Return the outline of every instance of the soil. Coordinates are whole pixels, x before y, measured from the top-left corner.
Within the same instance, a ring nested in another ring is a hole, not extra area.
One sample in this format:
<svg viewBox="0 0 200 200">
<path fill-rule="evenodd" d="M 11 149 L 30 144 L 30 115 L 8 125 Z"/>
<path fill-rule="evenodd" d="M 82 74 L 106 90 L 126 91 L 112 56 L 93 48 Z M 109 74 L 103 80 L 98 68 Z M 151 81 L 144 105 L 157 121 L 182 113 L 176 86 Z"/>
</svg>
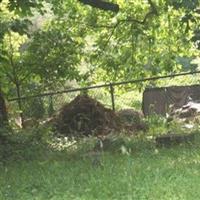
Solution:
<svg viewBox="0 0 200 200">
<path fill-rule="evenodd" d="M 102 135 L 106 135 L 114 131 L 119 132 L 122 128 L 121 122 L 119 118 L 115 112 L 110 109 L 106 108 L 99 102 L 92 98 L 87 95 L 78 95 L 74 100 L 67 104 L 63 106 L 59 114 L 55 120 L 55 126 L 58 132 L 63 135 L 76 137 L 77 136 L 85 136 L 96 135 L 94 136 Z"/>
</svg>

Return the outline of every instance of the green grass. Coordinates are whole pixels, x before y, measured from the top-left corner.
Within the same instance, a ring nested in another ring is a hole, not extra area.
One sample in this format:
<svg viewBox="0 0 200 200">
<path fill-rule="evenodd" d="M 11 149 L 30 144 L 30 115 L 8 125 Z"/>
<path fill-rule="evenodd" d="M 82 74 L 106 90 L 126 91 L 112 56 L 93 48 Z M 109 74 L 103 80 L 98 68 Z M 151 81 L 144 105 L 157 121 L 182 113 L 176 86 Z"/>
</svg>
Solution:
<svg viewBox="0 0 200 200">
<path fill-rule="evenodd" d="M 102 161 L 103 167 L 96 167 L 92 166 L 91 160 L 90 156 L 85 156 L 85 145 L 78 150 L 57 152 L 44 149 L 36 148 L 36 146 L 28 147 L 24 149 L 25 153 L 13 151 L 13 154 L 18 154 L 18 156 L 13 155 L 4 163 L 0 163 L 0 200 L 51 200 L 92 200 L 96 199 L 103 200 L 125 200 L 132 199 L 141 200 L 145 199 L 152 200 L 191 200 L 196 200 L 200 199 L 200 150 L 199 146 L 200 142 L 200 138 L 197 136 L 197 141 L 193 144 L 180 146 L 176 146 L 172 148 L 168 148 L 156 149 L 153 142 L 142 139 L 130 140 L 126 147 L 133 149 L 129 155 L 124 155 L 116 151 L 112 151 L 104 152 L 102 156 Z"/>
</svg>

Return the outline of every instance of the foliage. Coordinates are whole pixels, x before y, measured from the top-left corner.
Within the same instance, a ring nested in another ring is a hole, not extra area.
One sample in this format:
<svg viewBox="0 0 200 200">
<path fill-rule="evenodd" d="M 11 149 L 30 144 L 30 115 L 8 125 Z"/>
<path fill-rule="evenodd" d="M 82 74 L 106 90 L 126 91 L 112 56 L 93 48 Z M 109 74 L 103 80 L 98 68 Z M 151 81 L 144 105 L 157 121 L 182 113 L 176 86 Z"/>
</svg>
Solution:
<svg viewBox="0 0 200 200">
<path fill-rule="evenodd" d="M 33 99 L 29 99 L 31 100 L 25 102 L 23 107 L 24 113 L 24 115 L 28 118 L 36 119 L 40 119 L 45 115 L 45 111 L 43 99 L 41 98 L 37 98 Z"/>
<path fill-rule="evenodd" d="M 24 66 L 24 61 L 23 56 L 21 51 L 21 47 L 25 42 L 27 39 L 28 34 L 27 30 L 28 28 L 31 24 L 30 20 L 29 20 L 25 18 L 21 18 L 13 12 L 6 9 L 9 4 L 9 2 L 5 0 L 0 3 L 1 5 L 1 12 L 0 17 L 1 21 L 0 40 L 0 47 L 1 51 L 0 56 L 0 80 L 2 87 L 2 88 L 6 93 L 15 86 L 15 87 L 19 89 L 19 85 L 21 85 L 24 80 L 28 80 L 25 78 L 30 75 L 30 68 Z"/>
<path fill-rule="evenodd" d="M 99 82 L 105 82 L 140 78 L 181 71 L 195 70 L 197 66 L 191 63 L 194 58 L 198 58 L 200 46 L 199 9 L 199 0 L 181 0 L 125 1 L 119 0 L 111 1 L 121 6 L 118 13 L 107 12 L 86 6 L 74 0 L 59 1 L 55 0 L 44 1 L 40 0 L 0 0 L 0 84 L 5 94 L 10 97 L 33 94 L 66 87 L 69 81 L 75 80 L 76 84 L 85 86 Z M 50 127 L 44 125 L 22 130 L 16 132 L 9 129 L 0 129 L 0 136 L 5 135 L 10 139 L 10 143 L 0 144 L 0 199 L 107 199 L 199 199 L 200 195 L 197 191 L 200 185 L 198 177 L 199 173 L 199 137 L 197 132 L 195 144 L 178 146 L 171 149 L 157 149 L 152 138 L 159 134 L 163 134 L 171 130 L 181 133 L 182 124 L 176 122 L 169 124 L 165 119 L 158 116 L 153 116 L 147 120 L 149 125 L 149 133 L 135 138 L 121 136 L 117 138 L 117 145 L 112 145 L 102 156 L 103 167 L 94 167 L 91 163 L 92 156 L 84 156 L 94 145 L 94 138 L 79 142 L 72 146 L 65 137 L 60 141 L 53 139 Z M 30 116 L 28 110 L 33 111 L 34 117 L 39 118 L 44 114 L 44 109 L 47 103 L 39 99 L 24 105 L 26 109 L 25 115 Z M 118 94 L 117 109 L 123 104 L 127 106 L 134 103 L 130 97 L 127 102 L 121 92 L 128 89 L 119 87 L 115 92 Z M 97 95 L 105 103 L 110 97 L 107 91 L 103 91 Z M 130 93 L 138 102 L 142 99 L 138 93 Z M 158 82 L 154 84 L 172 84 L 172 81 Z M 49 115 L 53 112 L 51 98 L 49 108 Z M 183 79 L 174 82 L 182 85 Z M 142 88 L 138 83 L 134 88 Z M 40 18 L 40 24 L 35 18 Z M 19 106 L 24 102 L 18 102 Z"/>
<path fill-rule="evenodd" d="M 119 5 L 120 9 L 118 13 L 108 12 L 87 6 L 77 1 L 70 0 L 62 1 L 49 0 L 47 1 L 36 0 L 38 1 L 4 0 L 0 2 L 1 7 L 0 20 L 0 83 L 5 94 L 10 97 L 17 97 L 50 91 L 54 91 L 65 87 L 71 81 L 75 81 L 76 85 L 83 86 L 89 85 L 101 82 L 106 82 L 140 78 L 197 69 L 197 65 L 192 64 L 193 59 L 198 58 L 199 32 L 199 1 L 173 0 L 153 0 L 143 1 L 137 0 L 133 2 L 117 0 L 111 2 Z M 125 90 L 128 88 L 119 88 L 114 92 L 121 96 L 121 90 Z M 22 102 L 18 101 L 20 113 L 22 110 Z M 143 84 L 138 84 L 133 88 L 141 88 Z M 117 106 L 122 102 L 117 102 Z"/>
<path fill-rule="evenodd" d="M 199 131 L 199 118 L 197 117 L 192 120 L 191 119 L 186 122 L 186 120 L 175 118 L 172 121 L 168 120 L 168 118 L 154 114 L 155 115 L 148 116 L 148 118 L 146 120 L 147 123 L 149 128 L 148 134 L 151 138 L 152 136 L 154 137 L 162 135 L 171 134 L 182 134 L 180 135 L 195 133 Z"/>
<path fill-rule="evenodd" d="M 40 200 L 47 199 L 52 199 L 59 200 L 68 198 L 73 199 L 150 199 L 156 200 L 163 199 L 179 199 L 188 200 L 198 199 L 200 196 L 198 189 L 200 185 L 199 178 L 199 136 L 194 145 L 179 146 L 172 149 L 165 148 L 161 149 L 156 149 L 152 143 L 142 141 L 142 146 L 140 140 L 132 140 L 133 152 L 128 155 L 106 152 L 102 157 L 103 167 L 93 167 L 89 157 L 82 157 L 86 151 L 78 151 L 78 154 L 72 150 L 57 152 L 45 149 L 36 145 L 32 146 L 24 147 L 26 154 L 22 150 L 18 149 L 14 155 L 18 155 L 17 160 L 8 160 L 6 163 L 0 164 L 1 177 L 0 182 L 1 189 L 0 196 L 1 199 L 31 199 L 36 198 Z M 83 145 L 87 146 L 88 142 Z"/>
<path fill-rule="evenodd" d="M 39 0 L 34 0 L 36 1 L 28 0 L 25 1 L 21 0 L 15 0 L 17 1 L 9 0 L 0 0 L 0 3 L 6 3 L 6 6 L 10 12 L 14 12 L 12 11 L 16 12 L 14 13 L 22 16 L 32 15 L 32 10 L 33 8 L 37 9 L 42 13 L 44 12 L 43 7 L 43 3 L 41 3 L 45 1 Z"/>
<path fill-rule="evenodd" d="M 155 75 L 183 70 L 196 69 L 189 63 L 198 53 L 193 47 L 193 42 L 198 46 L 198 1 L 179 1 L 167 0 L 169 1 L 155 0 L 152 5 L 149 0 L 145 3 L 138 1 L 131 2 L 116 1 L 120 6 L 120 12 L 116 14 L 88 7 L 78 2 L 71 1 L 64 1 L 60 2 L 52 0 L 47 2 L 37 1 L 7 1 L 5 0 L 0 3 L 3 5 L 1 17 L 2 21 L 1 38 L 5 41 L 6 34 L 13 35 L 13 32 L 17 32 L 21 35 L 27 35 L 29 38 L 19 44 L 20 48 L 15 50 L 17 54 L 21 50 L 22 54 L 17 58 L 14 52 L 14 65 L 21 65 L 21 71 L 16 74 L 26 74 L 25 79 L 21 85 L 26 88 L 27 82 L 34 82 L 41 86 L 45 84 L 49 85 L 46 89 L 53 89 L 52 83 L 75 79 L 80 83 L 84 81 L 88 82 L 89 84 L 100 81 L 108 81 L 130 79 L 140 77 Z M 40 29 L 33 32 L 27 31 L 32 27 L 30 15 L 39 15 L 44 14 L 44 10 L 49 13 L 52 11 L 48 19 L 42 19 L 46 25 L 40 27 Z M 5 60 L 9 66 L 8 49 L 4 48 L 1 54 L 1 58 Z M 11 74 L 12 70 L 6 67 L 6 72 Z M 3 64 L 5 72 L 5 63 Z"/>
<path fill-rule="evenodd" d="M 82 42 L 76 38 L 71 36 L 78 34 L 71 30 L 64 32 L 61 30 L 69 25 L 64 22 L 58 22 L 59 24 L 55 23 L 51 23 L 47 28 L 47 30 L 43 30 L 36 32 L 33 36 L 32 40 L 29 45 L 28 49 L 27 58 L 27 64 L 31 66 L 32 70 L 32 73 L 34 73 L 40 77 L 41 82 L 50 81 L 54 82 L 61 80 L 79 79 L 79 75 L 78 71 L 75 67 L 80 59 L 77 55 L 81 55 L 81 46 L 83 46 Z"/>
</svg>

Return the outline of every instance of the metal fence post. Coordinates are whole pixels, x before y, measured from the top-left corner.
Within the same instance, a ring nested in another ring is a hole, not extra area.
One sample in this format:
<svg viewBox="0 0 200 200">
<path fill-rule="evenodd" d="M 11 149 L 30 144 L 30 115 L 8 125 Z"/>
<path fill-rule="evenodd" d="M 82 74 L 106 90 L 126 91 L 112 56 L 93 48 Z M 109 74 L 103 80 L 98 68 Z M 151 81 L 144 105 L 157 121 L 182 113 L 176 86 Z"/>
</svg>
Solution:
<svg viewBox="0 0 200 200">
<path fill-rule="evenodd" d="M 110 84 L 110 91 L 112 104 L 112 110 L 115 111 L 115 106 L 114 93 L 114 88 L 111 82 Z"/>
<path fill-rule="evenodd" d="M 55 110 L 54 111 L 54 107 L 53 98 L 51 94 L 49 97 L 49 102 L 48 111 L 48 115 L 50 118 L 53 114 Z"/>
</svg>

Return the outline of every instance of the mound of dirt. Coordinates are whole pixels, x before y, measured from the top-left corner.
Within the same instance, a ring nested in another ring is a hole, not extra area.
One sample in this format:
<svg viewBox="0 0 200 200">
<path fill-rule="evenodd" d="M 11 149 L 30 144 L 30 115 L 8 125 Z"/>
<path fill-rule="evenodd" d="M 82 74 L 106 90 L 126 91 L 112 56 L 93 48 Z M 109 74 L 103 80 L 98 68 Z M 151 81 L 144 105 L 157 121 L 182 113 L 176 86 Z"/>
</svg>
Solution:
<svg viewBox="0 0 200 200">
<path fill-rule="evenodd" d="M 69 103 L 65 105 L 64 105 L 60 112 L 55 121 L 55 125 L 58 132 L 64 135 L 69 136 L 79 136 L 100 135 L 104 135 L 108 134 L 113 131 L 120 131 L 121 129 L 121 123 L 118 116 L 110 109 L 106 108 L 100 103 L 87 95 L 78 95 L 74 100 Z"/>
<path fill-rule="evenodd" d="M 117 113 L 121 121 L 122 124 L 123 122 L 124 128 L 125 130 L 130 131 L 146 131 L 148 128 L 143 119 L 144 117 L 142 113 L 137 111 L 133 109 L 124 109 L 117 112 Z"/>
</svg>

